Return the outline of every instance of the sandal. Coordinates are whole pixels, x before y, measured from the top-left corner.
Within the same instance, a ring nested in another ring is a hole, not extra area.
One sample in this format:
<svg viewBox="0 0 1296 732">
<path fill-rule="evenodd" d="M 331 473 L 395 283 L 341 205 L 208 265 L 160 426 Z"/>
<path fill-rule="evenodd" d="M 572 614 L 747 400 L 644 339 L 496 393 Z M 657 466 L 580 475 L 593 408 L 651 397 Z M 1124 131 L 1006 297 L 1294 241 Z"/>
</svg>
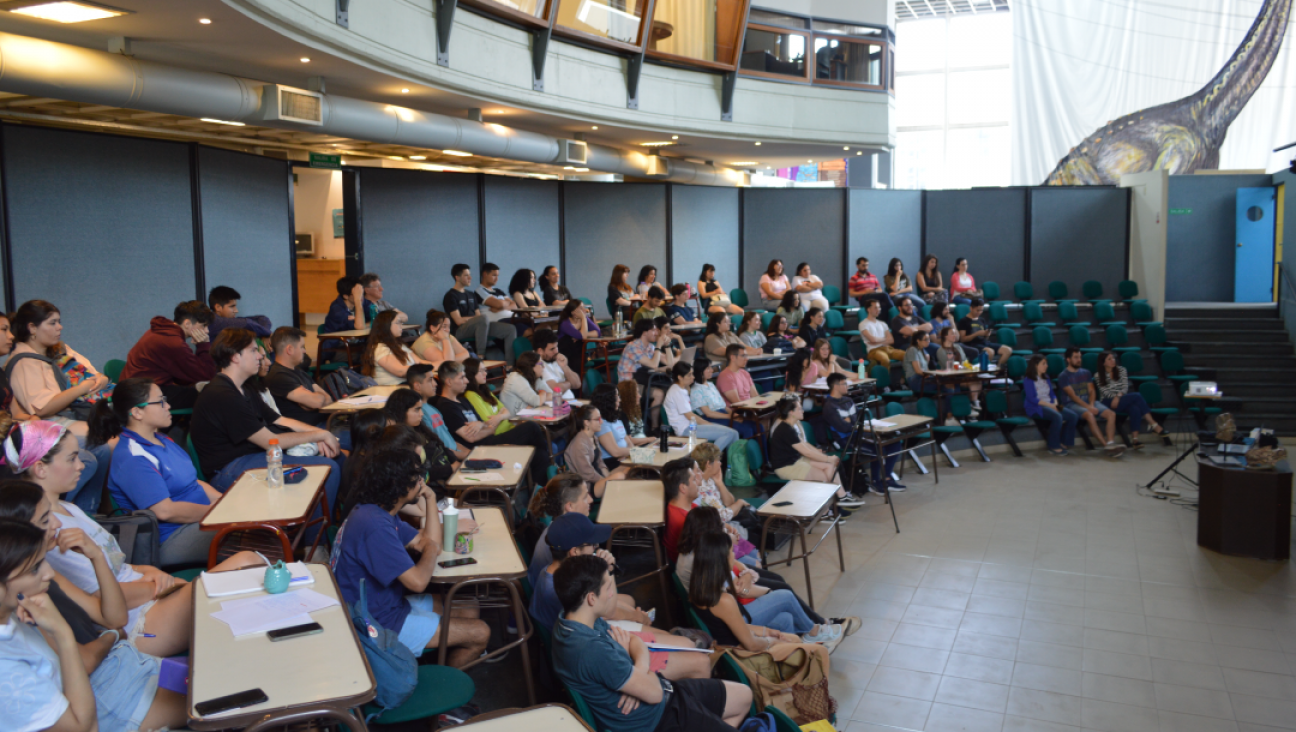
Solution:
<svg viewBox="0 0 1296 732">
<path fill-rule="evenodd" d="M 1131 447 L 1136 450 L 1144 448 L 1144 444 L 1136 438 L 1131 438 Z"/>
</svg>

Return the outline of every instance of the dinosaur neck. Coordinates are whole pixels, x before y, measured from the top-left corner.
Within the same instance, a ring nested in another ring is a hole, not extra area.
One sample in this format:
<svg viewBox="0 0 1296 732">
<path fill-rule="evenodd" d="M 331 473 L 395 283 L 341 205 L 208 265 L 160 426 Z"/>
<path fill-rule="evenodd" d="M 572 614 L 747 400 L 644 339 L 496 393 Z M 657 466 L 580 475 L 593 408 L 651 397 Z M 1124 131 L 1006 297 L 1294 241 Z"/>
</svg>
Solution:
<svg viewBox="0 0 1296 732">
<path fill-rule="evenodd" d="M 1239 47 L 1217 75 L 1192 97 L 1192 112 L 1202 126 L 1201 132 L 1217 144 L 1222 141 L 1227 129 L 1265 78 L 1276 58 L 1284 39 L 1293 0 L 1266 0 L 1258 16 Z"/>
</svg>

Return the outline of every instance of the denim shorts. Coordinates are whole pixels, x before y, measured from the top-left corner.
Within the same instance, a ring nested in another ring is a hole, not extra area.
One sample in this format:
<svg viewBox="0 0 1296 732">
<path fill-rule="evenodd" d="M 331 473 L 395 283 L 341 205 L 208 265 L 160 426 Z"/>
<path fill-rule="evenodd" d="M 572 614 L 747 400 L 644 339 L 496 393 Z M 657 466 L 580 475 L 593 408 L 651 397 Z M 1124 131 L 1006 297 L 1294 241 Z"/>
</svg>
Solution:
<svg viewBox="0 0 1296 732">
<path fill-rule="evenodd" d="M 131 732 L 139 727 L 152 705 L 158 686 L 160 659 L 144 654 L 126 642 L 117 642 L 89 679 L 96 702 L 99 729 L 103 732 Z"/>
<path fill-rule="evenodd" d="M 1077 420 L 1083 419 L 1088 410 L 1083 406 L 1073 401 L 1062 407 L 1063 411 L 1069 412 L 1076 416 Z M 1101 417 L 1104 413 L 1112 410 L 1100 403 L 1095 406 L 1099 409 L 1097 417 Z"/>
<path fill-rule="evenodd" d="M 399 641 L 411 651 L 416 658 L 421 656 L 439 628 L 439 616 L 435 610 L 432 596 L 424 594 L 406 596 L 405 600 L 411 605 L 411 611 L 405 620 L 398 637 Z"/>
</svg>

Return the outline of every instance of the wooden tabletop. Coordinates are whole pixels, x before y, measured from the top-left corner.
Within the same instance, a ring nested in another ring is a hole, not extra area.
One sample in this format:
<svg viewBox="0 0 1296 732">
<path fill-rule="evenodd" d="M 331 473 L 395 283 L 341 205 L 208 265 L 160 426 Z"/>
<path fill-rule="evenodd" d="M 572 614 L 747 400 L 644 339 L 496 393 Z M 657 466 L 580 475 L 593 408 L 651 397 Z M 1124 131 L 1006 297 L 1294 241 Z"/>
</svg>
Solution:
<svg viewBox="0 0 1296 732">
<path fill-rule="evenodd" d="M 932 418 L 918 415 L 906 414 L 900 414 L 891 416 L 881 417 L 879 421 L 891 422 L 895 426 L 887 427 L 875 427 L 873 431 L 880 433 L 885 433 L 898 431 L 921 426 L 933 421 Z M 866 432 L 869 428 L 865 427 Z"/>
<path fill-rule="evenodd" d="M 784 485 L 775 495 L 771 497 L 757 510 L 757 514 L 763 516 L 777 516 L 804 519 L 812 518 L 820 513 L 833 498 L 839 487 L 834 484 L 797 480 L 793 480 Z M 791 501 L 791 505 L 783 506 L 773 505 L 785 501 Z"/>
<path fill-rule="evenodd" d="M 517 732 L 522 729 L 528 732 L 593 732 L 579 716 L 565 705 L 547 704 L 526 709 L 510 710 L 501 710 L 481 715 L 470 720 L 461 726 L 474 726 L 473 732 Z"/>
<path fill-rule="evenodd" d="M 527 474 L 527 470 L 536 448 L 529 446 L 479 446 L 473 448 L 467 459 L 472 460 L 497 460 L 503 463 L 503 467 L 486 471 L 503 475 L 503 481 L 486 481 L 481 478 L 481 474 L 463 473 L 462 468 L 454 473 L 448 481 L 446 485 L 457 488 L 478 487 L 494 487 L 511 488 L 519 485 Z M 521 469 L 515 468 L 520 463 Z"/>
<path fill-rule="evenodd" d="M 848 376 L 847 381 L 848 387 L 852 389 L 857 387 L 875 383 L 875 380 L 871 378 L 859 379 L 855 376 Z M 826 384 L 820 384 L 817 382 L 801 387 L 806 390 L 819 391 L 827 391 L 829 390 Z"/>
<path fill-rule="evenodd" d="M 613 480 L 606 483 L 605 492 L 599 510 L 597 524 L 657 524 L 664 523 L 665 503 L 663 481 L 645 480 Z"/>
<path fill-rule="evenodd" d="M 772 409 L 783 396 L 785 392 L 781 391 L 771 391 L 739 402 L 735 402 L 729 405 L 731 409 L 749 410 L 762 409 Z"/>
<path fill-rule="evenodd" d="M 274 643 L 262 632 L 235 638 L 227 624 L 210 616 L 221 609 L 221 601 L 257 596 L 267 593 L 247 593 L 233 597 L 208 598 L 201 578 L 194 581 L 194 619 L 187 712 L 193 729 L 219 729 L 246 726 L 270 713 L 291 708 L 324 704 L 343 708 L 359 706 L 373 697 L 376 686 L 354 634 L 348 612 L 327 564 L 308 564 L 316 582 L 305 587 L 343 602 L 343 604 L 311 613 L 311 620 L 321 625 L 324 632 Z M 261 689 L 268 698 L 267 702 L 203 718 L 197 717 L 193 704 L 256 688 Z M 235 724 L 230 721 L 251 715 L 251 719 Z"/>
<path fill-rule="evenodd" d="M 500 360 L 483 360 L 481 363 L 481 367 L 487 370 L 490 370 L 498 368 L 503 368 L 507 366 L 507 362 Z"/>
<path fill-rule="evenodd" d="M 358 411 L 366 409 L 379 409 L 386 405 L 384 401 L 361 405 L 354 405 L 337 402 L 332 403 L 317 410 L 324 413 L 347 411 Z M 349 396 L 354 397 L 376 396 L 388 397 L 397 390 L 408 387 L 404 385 L 389 385 L 385 386 L 374 386 L 361 390 Z"/>
<path fill-rule="evenodd" d="M 451 552 L 440 552 L 431 582 L 452 583 L 481 576 L 521 576 L 526 574 L 527 568 L 522 560 L 503 512 L 500 508 L 472 506 L 472 511 L 479 528 L 478 532 L 473 535 L 473 551 L 465 556 Z M 457 567 L 441 567 L 440 563 L 468 557 L 476 559 L 476 563 Z"/>
<path fill-rule="evenodd" d="M 365 329 L 357 329 L 318 334 L 320 338 L 360 338 L 367 337 L 371 331 L 367 328 Z M 417 329 L 421 327 L 418 323 L 405 323 L 401 327 L 406 330 Z"/>
<path fill-rule="evenodd" d="M 200 530 L 214 530 L 225 524 L 260 522 L 292 524 L 306 521 L 318 496 L 323 490 L 324 483 L 332 468 L 325 465 L 306 465 L 307 477 L 299 483 L 285 484 L 283 488 L 270 488 L 265 479 L 267 469 L 253 469 L 244 472 L 238 479 L 217 501 L 200 523 Z M 284 467 L 292 466 L 292 456 L 284 455 Z"/>
</svg>

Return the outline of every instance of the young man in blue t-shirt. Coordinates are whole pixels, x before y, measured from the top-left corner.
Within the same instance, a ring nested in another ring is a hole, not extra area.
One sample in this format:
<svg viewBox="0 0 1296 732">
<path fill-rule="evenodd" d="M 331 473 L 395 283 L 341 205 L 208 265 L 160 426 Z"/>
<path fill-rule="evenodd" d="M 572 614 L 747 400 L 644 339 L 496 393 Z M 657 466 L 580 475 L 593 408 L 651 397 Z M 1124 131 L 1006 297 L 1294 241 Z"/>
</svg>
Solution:
<svg viewBox="0 0 1296 732">
<path fill-rule="evenodd" d="M 585 555 L 566 558 L 554 575 L 554 586 L 565 612 L 553 628 L 553 657 L 554 669 L 565 685 L 583 697 L 601 729 L 614 729 L 620 732 L 729 732 L 743 722 L 753 699 L 750 688 L 741 684 L 711 678 L 670 681 L 650 671 L 651 655 L 643 641 L 606 621 L 617 609 L 617 588 L 606 561 L 597 556 Z"/>
<path fill-rule="evenodd" d="M 1101 438 L 1103 433 L 1098 426 L 1096 417 L 1101 416 L 1105 421 L 1105 449 L 1110 456 L 1118 456 L 1124 453 L 1125 447 L 1115 441 L 1115 433 L 1117 422 L 1117 414 L 1099 401 L 1091 372 L 1081 367 L 1082 357 L 1080 349 L 1070 346 L 1065 352 L 1066 368 L 1058 375 L 1059 401 L 1063 411 L 1072 413 L 1087 424 L 1092 435 Z"/>
<path fill-rule="evenodd" d="M 443 610 L 439 599 L 423 593 L 430 582 L 442 544 L 441 524 L 434 496 L 422 480 L 422 466 L 418 455 L 407 449 L 391 449 L 374 453 L 356 479 L 353 489 L 358 502 L 343 524 L 337 536 L 331 564 L 346 604 L 356 603 L 363 580 L 369 612 L 385 628 L 399 634 L 399 641 L 419 657 L 425 648 L 438 646 L 447 627 L 439 623 Z M 449 624 L 447 664 L 458 668 L 480 657 L 490 639 L 490 631 L 475 608 L 457 608 L 451 611 L 455 621 Z M 416 530 L 396 515 L 403 506 L 416 502 L 426 519 L 422 530 Z M 458 529 L 471 531 L 472 525 L 462 518 Z M 419 554 L 417 561 L 410 557 L 410 550 Z"/>
</svg>

